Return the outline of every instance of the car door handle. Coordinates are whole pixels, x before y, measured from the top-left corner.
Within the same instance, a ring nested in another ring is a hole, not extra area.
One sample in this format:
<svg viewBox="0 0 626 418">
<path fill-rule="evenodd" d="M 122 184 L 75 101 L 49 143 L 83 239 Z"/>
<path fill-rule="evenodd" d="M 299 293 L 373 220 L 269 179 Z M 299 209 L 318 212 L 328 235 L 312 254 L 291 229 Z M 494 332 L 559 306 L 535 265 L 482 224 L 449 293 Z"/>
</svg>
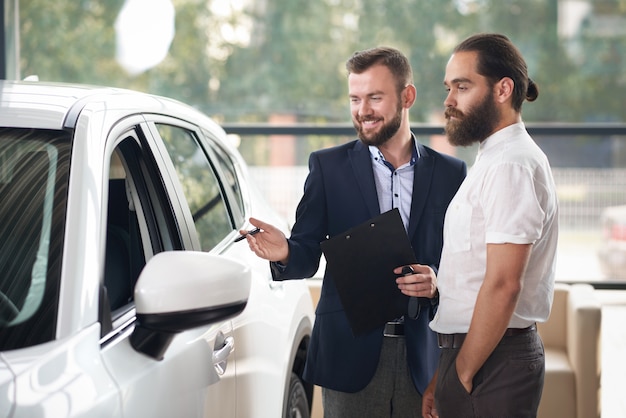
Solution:
<svg viewBox="0 0 626 418">
<path fill-rule="evenodd" d="M 234 338 L 231 336 L 224 338 L 221 347 L 216 346 L 213 352 L 213 362 L 215 369 L 219 375 L 223 375 L 226 370 L 228 357 L 232 352 L 234 348 Z"/>
</svg>

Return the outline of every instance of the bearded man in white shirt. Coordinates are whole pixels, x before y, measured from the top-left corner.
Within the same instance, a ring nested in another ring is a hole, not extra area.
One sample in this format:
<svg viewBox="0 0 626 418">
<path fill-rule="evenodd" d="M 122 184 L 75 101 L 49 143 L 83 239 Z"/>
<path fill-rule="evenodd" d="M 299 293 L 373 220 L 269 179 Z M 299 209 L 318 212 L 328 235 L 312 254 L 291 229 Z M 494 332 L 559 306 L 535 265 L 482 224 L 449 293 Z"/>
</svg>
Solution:
<svg viewBox="0 0 626 418">
<path fill-rule="evenodd" d="M 444 244 L 438 278 L 440 305 L 430 327 L 437 332 L 441 353 L 439 367 L 423 399 L 422 415 L 426 417 L 535 417 L 541 396 L 545 367 L 543 345 L 536 329 L 536 323 L 546 321 L 552 306 L 558 230 L 558 200 L 548 160 L 527 132 L 521 118 L 523 100 L 534 101 L 538 95 L 537 85 L 528 77 L 526 64 L 520 52 L 507 37 L 497 34 L 479 34 L 466 39 L 456 47 L 446 67 L 444 84 L 449 92 L 445 101 L 446 133 L 451 144 L 465 146 L 478 142 L 479 148 L 475 163 L 447 209 L 444 227 Z"/>
</svg>

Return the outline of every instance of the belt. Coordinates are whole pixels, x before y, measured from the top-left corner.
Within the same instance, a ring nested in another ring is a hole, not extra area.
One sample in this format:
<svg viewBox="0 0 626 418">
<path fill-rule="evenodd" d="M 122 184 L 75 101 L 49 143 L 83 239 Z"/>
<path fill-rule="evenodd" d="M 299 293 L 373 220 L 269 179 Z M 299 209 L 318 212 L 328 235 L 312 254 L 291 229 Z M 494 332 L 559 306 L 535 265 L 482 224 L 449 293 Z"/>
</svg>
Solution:
<svg viewBox="0 0 626 418">
<path fill-rule="evenodd" d="M 438 344 L 440 348 L 453 348 L 453 349 L 461 347 L 467 335 L 466 333 L 448 334 L 439 334 L 438 332 L 437 336 L 438 340 Z M 504 332 L 503 338 L 526 334 L 532 332 L 536 330 L 536 323 L 530 326 L 525 328 L 509 328 Z"/>
<path fill-rule="evenodd" d="M 403 337 L 404 335 L 404 323 L 402 322 L 388 322 L 385 324 L 383 336 L 388 337 Z"/>
</svg>

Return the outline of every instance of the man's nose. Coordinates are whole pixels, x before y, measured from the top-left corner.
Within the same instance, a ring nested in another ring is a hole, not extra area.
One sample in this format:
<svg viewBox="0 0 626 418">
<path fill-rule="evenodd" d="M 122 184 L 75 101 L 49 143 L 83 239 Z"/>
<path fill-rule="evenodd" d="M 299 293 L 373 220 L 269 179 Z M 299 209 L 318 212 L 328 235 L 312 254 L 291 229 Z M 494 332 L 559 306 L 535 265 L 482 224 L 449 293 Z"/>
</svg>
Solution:
<svg viewBox="0 0 626 418">
<path fill-rule="evenodd" d="M 444 100 L 444 106 L 447 108 L 456 106 L 456 101 L 454 98 L 452 91 L 449 91 L 447 94 L 445 99 Z"/>
<path fill-rule="evenodd" d="M 363 116 L 367 116 L 372 114 L 372 108 L 369 103 L 368 101 L 363 101 L 360 105 L 358 111 L 358 115 L 362 117 Z"/>
</svg>

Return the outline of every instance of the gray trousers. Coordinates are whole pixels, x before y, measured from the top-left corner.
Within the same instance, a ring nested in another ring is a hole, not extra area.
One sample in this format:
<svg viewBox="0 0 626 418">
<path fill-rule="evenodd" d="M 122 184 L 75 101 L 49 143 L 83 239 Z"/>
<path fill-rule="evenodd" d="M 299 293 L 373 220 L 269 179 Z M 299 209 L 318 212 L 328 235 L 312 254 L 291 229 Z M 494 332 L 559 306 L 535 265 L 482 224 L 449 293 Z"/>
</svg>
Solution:
<svg viewBox="0 0 626 418">
<path fill-rule="evenodd" d="M 460 349 L 447 348 L 442 350 L 440 358 L 435 396 L 436 407 L 440 418 L 521 418 L 536 417 L 538 407 L 542 393 L 545 370 L 545 361 L 543 344 L 537 332 L 533 331 L 526 334 L 504 337 L 474 378 L 472 392 L 468 393 L 459 381 L 455 361 Z"/>
<path fill-rule="evenodd" d="M 348 393 L 335 391 L 322 387 L 322 400 L 325 418 L 421 418 L 421 396 L 413 384 L 407 364 L 405 339 L 401 337 L 384 337 L 379 363 L 374 376 L 368 385 L 361 391 L 354 393 Z"/>
</svg>

